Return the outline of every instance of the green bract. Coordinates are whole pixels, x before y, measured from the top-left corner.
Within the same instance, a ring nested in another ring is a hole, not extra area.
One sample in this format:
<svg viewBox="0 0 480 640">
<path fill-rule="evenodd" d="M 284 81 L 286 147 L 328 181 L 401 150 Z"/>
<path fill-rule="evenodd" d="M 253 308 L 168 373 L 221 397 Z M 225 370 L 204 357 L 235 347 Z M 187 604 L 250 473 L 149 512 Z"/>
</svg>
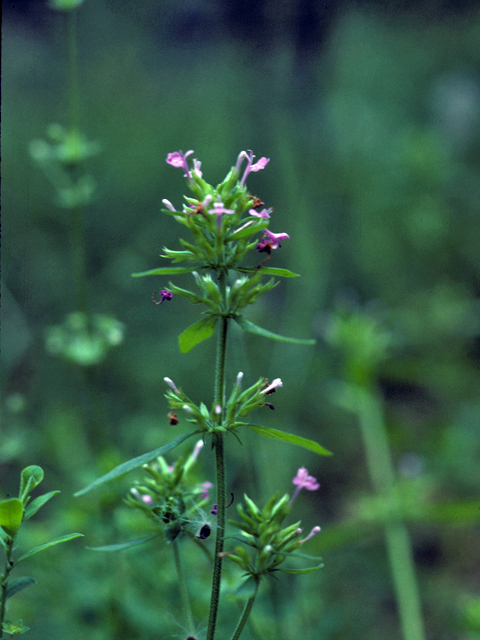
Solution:
<svg viewBox="0 0 480 640">
<path fill-rule="evenodd" d="M 290 557 L 313 558 L 302 554 L 293 553 L 307 540 L 301 538 L 300 521 L 285 527 L 281 526 L 291 510 L 291 503 L 287 494 L 278 499 L 278 492 L 272 496 L 263 509 L 259 508 L 248 496 L 244 494 L 245 506 L 238 504 L 237 509 L 241 521 L 228 520 L 230 524 L 234 526 L 243 533 L 240 537 L 234 536 L 234 539 L 240 542 L 248 548 L 242 546 L 236 547 L 232 553 L 228 553 L 227 557 L 239 565 L 247 575 L 257 578 L 279 571 L 291 573 L 313 571 L 321 567 L 322 563 L 308 569 L 279 569 L 280 565 Z"/>
</svg>

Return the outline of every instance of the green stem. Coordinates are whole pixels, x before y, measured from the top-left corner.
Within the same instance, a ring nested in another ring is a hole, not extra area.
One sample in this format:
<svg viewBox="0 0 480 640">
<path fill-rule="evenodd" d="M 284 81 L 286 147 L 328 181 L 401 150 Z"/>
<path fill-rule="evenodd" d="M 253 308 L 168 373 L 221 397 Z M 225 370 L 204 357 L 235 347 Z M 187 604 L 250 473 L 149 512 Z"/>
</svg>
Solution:
<svg viewBox="0 0 480 640">
<path fill-rule="evenodd" d="M 80 97 L 78 63 L 77 13 L 77 10 L 73 10 L 64 12 L 66 43 L 66 62 L 67 66 L 66 70 L 67 78 L 67 94 L 69 118 L 69 126 L 72 131 L 78 132 L 80 125 Z"/>
<path fill-rule="evenodd" d="M 215 455 L 217 498 L 217 524 L 211 598 L 207 634 L 207 640 L 214 640 L 219 603 L 222 566 L 222 555 L 224 546 L 225 526 L 226 483 L 223 433 L 218 431 L 213 434 L 213 444 Z M 225 383 L 225 367 L 227 346 L 228 324 L 228 317 L 222 317 L 220 330 L 218 336 L 216 359 L 214 396 L 214 404 L 223 407 Z M 226 274 L 222 271 L 219 275 L 219 286 L 224 298 L 226 285 L 225 280 Z"/>
<path fill-rule="evenodd" d="M 407 527 L 403 522 L 399 521 L 385 524 L 385 535 L 386 543 L 398 607 L 402 633 L 404 640 L 424 640 L 425 637 L 421 606 L 411 543 Z M 395 474 L 390 452 L 387 432 L 383 416 L 383 409 L 377 393 L 363 389 L 359 389 L 358 398 L 358 414 L 366 453 L 367 463 L 371 480 L 377 493 L 385 495 L 389 493 L 395 481 Z"/>
<path fill-rule="evenodd" d="M 184 577 L 178 544 L 178 540 L 176 538 L 172 543 L 175 564 L 184 611 L 186 616 L 189 633 L 192 637 L 194 634 L 194 623 L 190 600 Z"/>
<path fill-rule="evenodd" d="M 0 579 L 1 584 L 0 603 L 0 624 L 1 638 L 5 637 L 2 630 L 5 617 L 6 606 L 8 585 L 9 575 L 14 566 L 12 562 L 12 555 L 14 543 L 14 538 L 8 536 L 5 541 L 6 545 L 5 550 L 5 567 L 4 572 Z"/>
<path fill-rule="evenodd" d="M 67 102 L 69 118 L 68 126 L 72 137 L 70 144 L 76 139 L 79 145 L 80 117 L 80 90 L 78 60 L 77 11 L 73 10 L 64 12 L 66 44 L 66 68 Z M 89 314 L 88 292 L 88 284 L 86 272 L 86 259 L 87 251 L 86 247 L 84 214 L 81 206 L 76 205 L 71 208 L 71 232 L 73 252 L 74 274 L 76 286 L 76 299 L 77 309 L 87 315 Z M 71 180 L 71 188 L 75 190 L 78 180 L 78 161 L 67 167 L 67 172 Z"/>
<path fill-rule="evenodd" d="M 232 640 L 238 640 L 249 617 L 255 601 L 256 596 L 258 592 L 259 582 L 257 578 L 256 583 L 256 588 L 254 593 L 248 600 L 243 611 L 242 615 L 231 639 Z"/>
</svg>

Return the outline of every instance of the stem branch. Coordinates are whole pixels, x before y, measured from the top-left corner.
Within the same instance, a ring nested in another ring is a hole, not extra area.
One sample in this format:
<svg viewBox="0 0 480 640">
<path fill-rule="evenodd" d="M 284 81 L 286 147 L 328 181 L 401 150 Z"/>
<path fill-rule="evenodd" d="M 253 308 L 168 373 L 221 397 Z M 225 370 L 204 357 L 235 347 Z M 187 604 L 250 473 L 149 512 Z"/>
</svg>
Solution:
<svg viewBox="0 0 480 640">
<path fill-rule="evenodd" d="M 256 586 L 254 594 L 249 598 L 246 604 L 241 617 L 235 630 L 232 636 L 231 640 L 238 640 L 249 617 L 255 601 L 256 596 L 258 592 L 259 582 L 257 578 L 256 582 Z"/>
</svg>

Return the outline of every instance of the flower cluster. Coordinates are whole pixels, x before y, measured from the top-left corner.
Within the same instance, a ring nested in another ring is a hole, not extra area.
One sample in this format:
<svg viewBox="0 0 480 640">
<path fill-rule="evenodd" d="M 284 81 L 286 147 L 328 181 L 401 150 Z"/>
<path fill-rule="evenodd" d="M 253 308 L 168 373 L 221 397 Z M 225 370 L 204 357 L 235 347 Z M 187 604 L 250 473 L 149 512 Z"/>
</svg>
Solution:
<svg viewBox="0 0 480 640">
<path fill-rule="evenodd" d="M 196 515 L 209 500 L 209 491 L 214 485 L 210 482 L 196 483 L 186 476 L 197 459 L 204 445 L 203 441 L 199 440 L 188 458 L 179 458 L 174 465 L 169 465 L 161 455 L 153 462 L 142 466 L 147 475 L 142 482 L 138 482 L 130 490 L 125 500 L 128 505 L 142 510 L 158 525 L 164 529 L 166 538 L 170 542 L 174 540 L 182 533 L 192 533 L 190 523 L 196 519 Z"/>
<path fill-rule="evenodd" d="M 276 378 L 270 385 L 265 378 L 261 378 L 246 390 L 242 391 L 241 385 L 244 373 L 240 372 L 237 377 L 230 396 L 223 407 L 218 404 L 213 404 L 210 411 L 203 402 L 197 405 L 168 377 L 164 379 L 169 388 L 165 396 L 168 401 L 171 410 L 168 414 L 172 424 L 178 424 L 178 417 L 175 411 L 182 410 L 187 414 L 187 421 L 197 425 L 200 431 L 206 434 L 216 431 L 226 432 L 233 431 L 246 424 L 241 420 L 257 408 L 264 406 L 274 409 L 273 405 L 264 398 L 273 394 L 275 390 L 283 386 L 280 378 Z"/>
<path fill-rule="evenodd" d="M 259 199 L 249 194 L 245 185 L 248 173 L 262 170 L 268 163 L 270 159 L 263 157 L 255 163 L 252 151 L 241 151 L 235 164 L 222 182 L 215 188 L 203 180 L 200 161 L 193 159 L 193 168 L 189 167 L 187 158 L 194 152 L 191 150 L 185 153 L 178 151 L 169 153 L 166 160 L 172 166 L 182 168 L 190 189 L 194 194 L 195 198 L 187 197 L 181 210 L 177 210 L 169 200 L 163 200 L 165 213 L 174 215 L 176 220 L 189 228 L 195 239 L 195 245 L 180 239 L 185 251 L 171 251 L 164 248 L 164 257 L 170 258 L 175 262 L 186 260 L 194 262 L 198 261 L 211 268 L 225 267 L 233 269 L 249 250 L 255 248 L 260 252 L 270 252 L 280 246 L 280 241 L 289 238 L 287 233 L 276 234 L 266 229 L 273 209 L 259 209 L 264 203 Z M 263 239 L 259 242 L 250 243 L 249 240 L 260 231 L 264 232 Z M 247 164 L 240 179 L 241 168 L 245 159 Z"/>
<path fill-rule="evenodd" d="M 182 169 L 189 188 L 195 197 L 186 197 L 182 207 L 177 208 L 167 199 L 163 200 L 164 212 L 175 217 L 176 221 L 188 228 L 193 237 L 193 242 L 180 238 L 182 250 L 171 250 L 164 247 L 162 257 L 170 259 L 174 263 L 185 261 L 198 265 L 191 268 L 181 268 L 180 272 L 192 272 L 201 293 L 195 293 L 169 284 L 169 290 L 164 289 L 160 291 L 161 300 L 157 304 L 170 299 L 172 292 L 186 297 L 192 302 L 205 304 L 211 314 L 233 317 L 237 310 L 256 301 L 259 296 L 276 285 L 272 280 L 266 284 L 260 284 L 260 269 L 265 261 L 270 258 L 272 251 L 280 247 L 280 242 L 290 237 L 287 233 L 274 233 L 267 228 L 273 209 L 264 207 L 260 199 L 247 193 L 246 180 L 249 174 L 264 169 L 270 160 L 264 156 L 255 163 L 252 151 L 241 151 L 235 164 L 221 183 L 215 187 L 204 181 L 200 161 L 196 159 L 190 160 L 193 150 L 185 152 L 179 151 L 169 153 L 166 160 L 171 166 Z M 227 292 L 221 292 L 209 273 L 198 275 L 200 270 L 215 270 L 218 276 L 227 274 L 230 269 L 244 274 L 227 288 Z M 241 267 L 240 264 L 246 253 L 254 249 L 267 256 L 258 266 Z M 175 269 L 164 268 L 136 275 L 148 275 L 156 273 L 175 273 Z M 255 235 L 261 233 L 260 238 L 254 239 Z"/>
<path fill-rule="evenodd" d="M 300 526 L 300 521 L 286 527 L 282 527 L 283 521 L 291 512 L 293 500 L 300 489 L 316 490 L 320 486 L 316 479 L 309 475 L 305 468 L 300 468 L 292 482 L 297 485 L 297 490 L 291 500 L 286 493 L 282 498 L 278 498 L 278 491 L 261 510 L 248 496 L 244 495 L 245 505 L 239 504 L 237 509 L 241 522 L 229 521 L 232 525 L 241 530 L 242 534 L 242 541 L 246 547 L 239 545 L 232 553 L 228 552 L 224 555 L 239 565 L 249 575 L 258 578 L 279 570 L 279 566 L 305 543 L 320 532 L 320 527 L 316 525 L 306 537 L 302 537 L 302 530 Z"/>
</svg>

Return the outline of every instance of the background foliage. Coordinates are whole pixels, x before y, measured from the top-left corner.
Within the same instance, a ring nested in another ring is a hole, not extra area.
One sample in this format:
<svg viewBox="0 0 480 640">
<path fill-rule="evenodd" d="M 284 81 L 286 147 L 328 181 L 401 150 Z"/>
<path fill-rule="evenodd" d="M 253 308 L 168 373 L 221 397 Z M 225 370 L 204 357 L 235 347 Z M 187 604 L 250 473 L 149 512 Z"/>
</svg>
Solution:
<svg viewBox="0 0 480 640">
<path fill-rule="evenodd" d="M 126 327 L 125 341 L 88 374 L 45 353 L 45 331 L 75 308 L 68 212 L 54 205 L 51 187 L 28 157 L 28 143 L 45 135 L 47 124 L 66 121 L 64 46 L 61 17 L 38 2 L 3 3 L 2 136 L 2 383 L 3 391 L 0 487 L 3 496 L 16 495 L 19 470 L 31 463 L 45 468 L 44 490 L 61 489 L 61 493 L 23 533 L 25 547 L 71 530 L 82 532 L 91 547 L 147 534 L 146 524 L 120 502 L 131 477 L 84 498 L 72 499 L 73 492 L 112 466 L 174 438 L 180 428 L 167 426 L 163 376 L 176 380 L 197 400 L 211 398 L 212 345 L 207 341 L 185 356 L 178 351 L 177 334 L 198 317 L 182 298 L 156 308 L 149 297 L 167 282 L 131 279 L 130 274 L 163 265 L 159 255 L 164 245 L 177 249 L 177 224 L 159 211 L 162 197 L 179 205 L 184 186 L 181 174 L 164 163 L 167 151 L 194 149 L 210 182 L 220 181 L 242 148 L 272 158 L 267 170 L 249 178 L 250 188 L 275 210 L 275 230 L 291 234 L 270 263 L 303 274 L 301 279 L 284 281 L 249 312 L 252 320 L 278 333 L 319 339 L 315 348 L 269 343 L 255 336 L 236 334 L 229 358 L 231 380 L 242 369 L 248 379 L 283 377 L 284 386 L 266 423 L 317 440 L 335 453 L 328 459 L 246 435 L 242 446 L 229 442 L 229 485 L 238 497 L 245 491 L 261 501 L 275 490 L 289 491 L 297 467 L 306 466 L 322 485 L 318 492 L 300 497 L 305 526 L 322 525 L 308 552 L 323 555 L 326 569 L 306 577 L 287 577 L 263 595 L 253 616 L 252 638 L 294 639 L 300 626 L 305 639 L 398 640 L 400 632 L 381 529 L 367 501 L 371 492 L 356 417 L 336 405 L 333 381 L 342 376 L 339 353 L 323 340 L 326 319 L 340 300 L 357 300 L 380 313 L 393 335 L 394 350 L 378 371 L 395 465 L 401 477 L 412 479 L 410 530 L 413 540 L 428 639 L 469 640 L 480 637 L 479 430 L 480 333 L 479 170 L 480 150 L 480 14 L 474 3 L 414 3 L 216 2 L 87 2 L 79 10 L 82 128 L 89 139 L 99 140 L 103 152 L 89 161 L 88 169 L 98 184 L 95 199 L 86 210 L 91 308 L 117 317 Z M 81 540 L 31 558 L 28 572 L 40 582 L 11 601 L 16 617 L 26 619 L 34 638 L 149 639 L 187 636 L 173 612 L 178 598 L 169 549 L 146 547 L 113 556 L 89 553 Z M 193 550 L 191 584 L 201 634 L 209 567 Z M 207 451 L 203 458 L 203 477 L 211 478 L 213 464 Z"/>
</svg>

